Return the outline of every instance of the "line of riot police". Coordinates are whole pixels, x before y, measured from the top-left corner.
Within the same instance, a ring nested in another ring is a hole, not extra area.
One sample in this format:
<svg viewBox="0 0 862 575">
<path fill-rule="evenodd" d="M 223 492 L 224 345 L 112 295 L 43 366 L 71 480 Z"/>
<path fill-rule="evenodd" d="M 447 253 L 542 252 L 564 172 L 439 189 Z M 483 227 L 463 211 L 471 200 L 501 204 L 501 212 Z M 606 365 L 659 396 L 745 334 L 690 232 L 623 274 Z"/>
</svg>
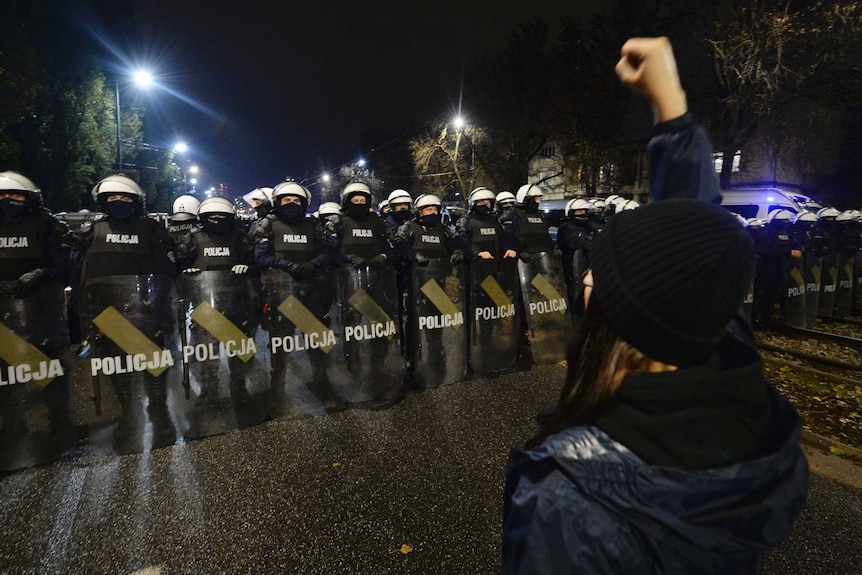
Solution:
<svg viewBox="0 0 862 575">
<path fill-rule="evenodd" d="M 480 188 L 471 195 L 471 208 L 455 232 L 440 221 L 441 201 L 434 195 L 413 198 L 402 189 L 393 194 L 391 218 L 382 219 L 371 210 L 371 190 L 363 183 L 351 183 L 341 192 L 341 204 L 323 203 L 315 217 L 308 217 L 309 191 L 293 181 L 255 190 L 245 198 L 260 214 L 248 231 L 239 229 L 233 204 L 225 198 L 178 198 L 168 228 L 146 215 L 146 194 L 134 180 L 118 174 L 101 180 L 91 192 L 101 212 L 72 234 L 42 206 L 38 188 L 25 177 L 11 172 L 2 174 L 2 324 L 0 328 L 0 425 L 3 471 L 55 459 L 86 437 L 86 446 L 95 453 L 134 453 L 257 424 L 269 417 L 310 417 L 350 407 L 379 409 L 398 401 L 406 391 L 457 382 L 468 374 L 508 369 L 515 361 L 518 336 L 527 329 L 537 363 L 560 362 L 570 321 L 561 264 L 536 208 L 542 190 L 525 185 L 515 199 Z M 86 372 L 92 387 L 85 424 L 72 417 L 70 369 Z M 77 364 L 70 359 L 70 342 L 79 342 Z M 491 213 L 493 202 L 511 219 Z M 70 339 L 67 311 L 76 321 Z"/>
</svg>

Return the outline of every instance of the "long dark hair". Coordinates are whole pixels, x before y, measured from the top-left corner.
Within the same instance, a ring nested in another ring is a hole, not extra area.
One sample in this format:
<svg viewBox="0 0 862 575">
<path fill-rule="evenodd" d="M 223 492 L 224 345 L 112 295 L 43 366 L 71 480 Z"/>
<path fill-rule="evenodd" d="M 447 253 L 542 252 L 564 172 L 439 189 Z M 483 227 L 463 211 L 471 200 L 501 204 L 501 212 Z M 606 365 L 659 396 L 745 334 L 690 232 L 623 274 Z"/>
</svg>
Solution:
<svg viewBox="0 0 862 575">
<path fill-rule="evenodd" d="M 567 374 L 558 402 L 553 414 L 542 427 L 537 435 L 525 444 L 526 449 L 537 447 L 549 436 L 573 426 L 587 422 L 590 418 L 604 410 L 610 405 L 618 387 L 627 373 L 648 370 L 652 360 L 623 340 L 608 322 L 598 298 L 592 296 L 580 322 L 580 327 L 567 350 Z"/>
</svg>

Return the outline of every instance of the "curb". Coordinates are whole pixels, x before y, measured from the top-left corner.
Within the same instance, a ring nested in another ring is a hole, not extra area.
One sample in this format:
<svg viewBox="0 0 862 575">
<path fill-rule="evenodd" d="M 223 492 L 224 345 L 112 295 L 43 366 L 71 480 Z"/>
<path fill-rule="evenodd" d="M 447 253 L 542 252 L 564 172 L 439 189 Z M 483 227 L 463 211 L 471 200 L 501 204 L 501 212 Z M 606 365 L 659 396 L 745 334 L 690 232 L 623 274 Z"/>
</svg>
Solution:
<svg viewBox="0 0 862 575">
<path fill-rule="evenodd" d="M 802 430 L 800 444 L 808 462 L 810 471 L 818 475 L 857 492 L 862 492 L 862 450 L 830 439 L 821 435 L 808 431 Z M 843 455 L 834 455 L 831 449 L 839 449 L 843 451 Z"/>
</svg>

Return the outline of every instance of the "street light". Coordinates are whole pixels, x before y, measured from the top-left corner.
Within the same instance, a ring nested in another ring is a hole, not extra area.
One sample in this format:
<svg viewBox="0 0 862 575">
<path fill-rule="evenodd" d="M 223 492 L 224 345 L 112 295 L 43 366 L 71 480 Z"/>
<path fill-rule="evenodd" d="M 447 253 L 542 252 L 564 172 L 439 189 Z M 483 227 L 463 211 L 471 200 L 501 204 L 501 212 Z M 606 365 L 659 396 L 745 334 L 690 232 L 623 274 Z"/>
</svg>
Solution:
<svg viewBox="0 0 862 575">
<path fill-rule="evenodd" d="M 117 150 L 117 169 L 122 169 L 123 164 L 122 149 L 121 122 L 120 85 L 120 81 L 118 78 L 115 82 L 116 112 L 116 128 Z M 132 78 L 135 84 L 141 87 L 147 87 L 151 85 L 153 81 L 152 75 L 148 72 L 143 70 L 139 70 L 132 73 Z"/>
</svg>

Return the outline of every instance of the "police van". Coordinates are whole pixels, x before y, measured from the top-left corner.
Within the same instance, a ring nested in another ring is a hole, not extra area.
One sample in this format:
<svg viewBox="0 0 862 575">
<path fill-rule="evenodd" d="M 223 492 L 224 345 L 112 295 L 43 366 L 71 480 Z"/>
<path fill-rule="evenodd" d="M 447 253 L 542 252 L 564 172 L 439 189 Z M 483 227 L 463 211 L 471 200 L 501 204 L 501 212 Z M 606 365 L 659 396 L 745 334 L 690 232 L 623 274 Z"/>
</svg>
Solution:
<svg viewBox="0 0 862 575">
<path fill-rule="evenodd" d="M 721 191 L 722 197 L 721 205 L 732 212 L 738 214 L 747 219 L 756 218 L 766 220 L 771 212 L 781 209 L 786 209 L 795 214 L 805 211 L 815 212 L 824 206 L 807 196 L 786 188 L 774 187 L 749 187 L 747 188 L 737 188 Z"/>
</svg>

